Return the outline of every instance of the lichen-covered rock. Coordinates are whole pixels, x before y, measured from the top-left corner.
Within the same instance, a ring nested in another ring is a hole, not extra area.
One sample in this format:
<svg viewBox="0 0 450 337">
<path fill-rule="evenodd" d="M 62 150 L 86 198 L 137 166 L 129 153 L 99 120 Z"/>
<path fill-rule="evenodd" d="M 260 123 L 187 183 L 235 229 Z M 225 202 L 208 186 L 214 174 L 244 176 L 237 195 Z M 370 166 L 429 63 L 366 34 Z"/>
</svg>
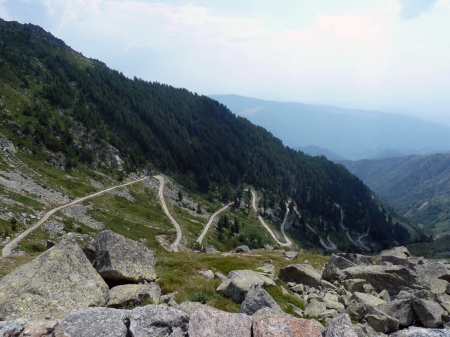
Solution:
<svg viewBox="0 0 450 337">
<path fill-rule="evenodd" d="M 357 337 L 352 325 L 350 318 L 348 314 L 340 314 L 331 320 L 328 325 L 325 331 L 325 337 Z"/>
<path fill-rule="evenodd" d="M 252 320 L 250 316 L 243 314 L 230 313 L 217 310 L 203 309 L 197 310 L 191 315 L 189 325 L 189 337 L 227 337 L 231 336 L 236 337 L 251 337 Z"/>
<path fill-rule="evenodd" d="M 161 293 L 161 289 L 156 283 L 152 282 L 153 283 L 141 284 L 134 284 L 122 285 L 111 288 L 109 292 L 109 299 L 106 305 L 108 307 L 114 308 L 118 308 L 127 305 L 138 304 L 148 300 L 152 300 L 152 304 L 158 304 Z"/>
<path fill-rule="evenodd" d="M 20 333 L 23 329 L 27 322 L 25 319 L 21 318 L 17 319 L 8 321 L 0 321 L 0 336 L 7 336 L 14 335 Z"/>
<path fill-rule="evenodd" d="M 413 302 L 413 308 L 423 325 L 428 328 L 436 328 L 441 326 L 443 322 L 442 319 L 442 315 L 444 314 L 444 310 L 442 308 L 438 303 L 431 301 L 420 299 L 415 299 Z"/>
<path fill-rule="evenodd" d="M 179 337 L 188 336 L 187 332 L 189 323 L 189 317 L 186 312 L 180 310 L 175 308 L 163 305 L 147 305 L 147 306 L 134 308 L 129 315 L 130 321 L 130 325 L 129 329 L 133 337 L 146 337 L 150 336 Z"/>
<path fill-rule="evenodd" d="M 239 312 L 244 314 L 251 315 L 255 313 L 259 310 L 264 308 L 268 308 L 274 312 L 283 313 L 282 309 L 279 306 L 266 290 L 265 291 L 262 287 L 258 285 L 253 285 L 247 293 L 245 299 L 242 304 Z"/>
<path fill-rule="evenodd" d="M 253 322 L 253 336 L 256 337 L 322 337 L 321 333 L 314 323 L 308 320 L 290 316 L 266 316 L 264 317 L 260 317 Z"/>
<path fill-rule="evenodd" d="M 399 325 L 403 328 L 411 325 L 418 317 L 412 307 L 413 297 L 408 299 L 404 299 L 396 300 L 386 303 L 377 306 L 377 309 L 395 318 L 399 321 Z"/>
<path fill-rule="evenodd" d="M 354 263 L 339 255 L 337 255 L 333 254 L 327 264 L 326 264 L 324 269 L 322 273 L 322 277 L 326 280 L 331 282 L 336 280 L 339 279 L 340 274 L 342 273 L 339 271 L 350 267 L 357 266 Z"/>
<path fill-rule="evenodd" d="M 177 308 L 185 312 L 190 316 L 197 310 L 202 309 L 215 310 L 219 310 L 201 303 L 199 302 L 185 301 L 181 303 Z"/>
<path fill-rule="evenodd" d="M 367 320 L 367 324 L 377 332 L 385 333 L 390 332 L 395 332 L 399 330 L 399 324 L 397 320 L 391 316 L 381 313 L 377 313 L 379 314 L 370 314 L 366 315 L 365 319 Z"/>
<path fill-rule="evenodd" d="M 400 246 L 401 247 L 396 247 L 389 250 L 382 251 L 380 254 L 382 259 L 382 262 L 389 262 L 395 265 L 398 265 L 405 266 L 408 258 L 412 256 L 411 255 L 406 247 Z"/>
<path fill-rule="evenodd" d="M 263 287 L 276 285 L 273 280 L 257 272 L 250 270 L 236 270 L 231 272 L 227 275 L 227 279 L 222 282 L 216 290 L 221 293 L 225 296 L 233 299 L 237 303 L 242 303 L 244 300 L 247 293 L 253 285 L 257 284 Z"/>
<path fill-rule="evenodd" d="M 363 303 L 368 306 L 375 307 L 379 305 L 387 303 L 385 301 L 377 297 L 365 293 L 355 292 L 352 297 L 352 299 L 356 300 L 359 302 Z"/>
<path fill-rule="evenodd" d="M 413 327 L 410 327 L 410 328 L 403 330 L 397 332 L 389 335 L 389 336 L 396 337 L 446 337 L 450 336 L 450 329 L 429 329 Z"/>
<path fill-rule="evenodd" d="M 32 261 L 16 269 L 2 279 L 0 283 L 0 319 L 6 320 L 20 317 L 37 320 L 48 318 L 61 318 L 66 316 L 72 309 L 93 306 L 104 306 L 108 298 L 108 287 L 92 266 L 74 239 L 68 238 L 57 245 L 48 250 Z"/>
<path fill-rule="evenodd" d="M 23 328 L 22 332 L 19 334 L 13 336 L 24 337 L 55 337 L 55 335 L 53 334 L 55 327 L 58 323 L 58 321 L 54 320 L 53 321 L 33 322 L 27 322 Z"/>
<path fill-rule="evenodd" d="M 90 337 L 94 336 L 99 337 L 127 337 L 127 323 L 128 325 L 127 311 L 109 308 L 104 308 L 97 307 L 93 308 L 75 309 L 55 327 L 55 336 L 59 333 L 66 333 L 74 337 Z"/>
<path fill-rule="evenodd" d="M 321 285 L 321 275 L 312 267 L 308 264 L 294 264 L 281 269 L 279 275 L 280 279 L 286 282 L 290 282 L 301 283 L 309 286 L 316 287 Z"/>
<path fill-rule="evenodd" d="M 315 299 L 313 299 L 306 307 L 304 312 L 305 316 L 309 317 L 310 318 L 315 318 L 319 317 L 327 310 L 325 302 L 319 301 Z"/>
<path fill-rule="evenodd" d="M 368 284 L 367 280 L 361 279 L 347 279 L 349 280 L 344 280 L 340 283 L 344 286 L 344 288 L 350 292 L 365 292 L 364 287 L 364 285 Z"/>
<path fill-rule="evenodd" d="M 95 239 L 96 257 L 94 267 L 103 278 L 108 281 L 132 282 L 153 281 L 157 278 L 154 268 L 157 260 L 154 252 L 148 249 L 146 246 L 139 242 L 131 240 L 109 230 L 107 230 L 98 234 Z"/>
</svg>

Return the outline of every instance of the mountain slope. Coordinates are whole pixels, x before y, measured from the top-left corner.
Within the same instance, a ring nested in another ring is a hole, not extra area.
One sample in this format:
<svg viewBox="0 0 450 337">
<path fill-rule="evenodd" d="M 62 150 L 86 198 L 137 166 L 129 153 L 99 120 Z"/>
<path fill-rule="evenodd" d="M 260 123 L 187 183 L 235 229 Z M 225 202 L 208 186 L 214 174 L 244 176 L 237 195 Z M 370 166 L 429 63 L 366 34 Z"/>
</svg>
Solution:
<svg viewBox="0 0 450 337">
<path fill-rule="evenodd" d="M 378 194 L 398 211 L 413 220 L 426 226 L 434 234 L 450 233 L 450 154 L 443 154 L 424 155 L 420 156 L 415 155 L 374 160 L 366 160 L 353 162 L 349 161 L 342 162 L 350 171 L 360 178 Z"/>
<path fill-rule="evenodd" d="M 305 146 L 313 144 L 330 150 L 345 158 L 356 160 L 366 158 L 373 158 L 395 154 L 417 154 L 437 152 L 443 152 L 450 149 L 450 128 L 445 126 L 410 117 L 380 112 L 338 108 L 331 106 L 313 105 L 298 103 L 268 101 L 234 95 L 211 95 L 210 97 L 215 99 L 224 104 L 237 115 L 248 118 L 252 122 L 266 128 L 290 147 Z"/>
<path fill-rule="evenodd" d="M 404 228 L 392 225 L 388 219 L 389 211 L 374 200 L 371 191 L 343 167 L 332 163 L 324 158 L 306 156 L 283 145 L 281 141 L 262 128 L 254 125 L 244 118 L 237 117 L 221 104 L 207 97 L 191 93 L 185 89 L 177 89 L 164 84 L 147 82 L 136 78 L 129 79 L 98 61 L 85 58 L 37 26 L 0 21 L 0 53 L 1 57 L 0 78 L 5 85 L 2 89 L 2 116 L 6 121 L 0 130 L 23 151 L 30 151 L 61 168 L 76 169 L 78 163 L 85 163 L 105 172 L 112 169 L 111 157 L 117 166 L 129 172 L 139 169 L 158 169 L 192 178 L 203 192 L 219 193 L 224 201 L 233 200 L 239 196 L 244 182 L 264 191 L 264 198 L 272 205 L 283 205 L 285 200 L 292 198 L 306 219 L 323 219 L 338 228 L 341 218 L 340 206 L 345 210 L 344 224 L 355 233 L 365 233 L 370 227 L 370 236 L 377 243 L 386 245 L 394 241 L 408 241 L 408 234 Z"/>
</svg>

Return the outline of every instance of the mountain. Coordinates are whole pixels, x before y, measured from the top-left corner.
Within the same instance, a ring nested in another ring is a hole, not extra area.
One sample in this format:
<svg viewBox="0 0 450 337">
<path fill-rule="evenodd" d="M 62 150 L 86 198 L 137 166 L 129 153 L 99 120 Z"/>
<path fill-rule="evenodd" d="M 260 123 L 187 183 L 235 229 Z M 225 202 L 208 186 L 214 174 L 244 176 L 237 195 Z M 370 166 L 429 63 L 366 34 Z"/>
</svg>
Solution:
<svg viewBox="0 0 450 337">
<path fill-rule="evenodd" d="M 308 221 L 327 233 L 346 231 L 361 235 L 369 230 L 369 237 L 378 247 L 409 240 L 409 232 L 398 223 L 391 221 L 398 216 L 386 205 L 380 203 L 371 190 L 342 166 L 334 164 L 323 157 L 311 157 L 289 148 L 262 127 L 256 126 L 243 117 L 236 116 L 223 105 L 212 99 L 156 82 L 149 82 L 136 78 L 130 79 L 99 61 L 86 58 L 38 26 L 0 21 L 0 52 L 1 106 L 4 123 L 0 125 L 0 131 L 19 151 L 18 156 L 32 164 L 40 161 L 61 171 L 78 172 L 85 166 L 95 170 L 94 174 L 112 175 L 121 179 L 134 172 L 160 171 L 175 177 L 206 195 L 212 200 L 216 197 L 225 202 L 240 200 L 245 186 L 251 186 L 259 191 L 262 203 L 273 209 L 284 210 L 286 200 L 294 200 L 302 220 L 296 219 L 290 231 L 301 238 L 302 221 Z M 60 172 L 42 173 L 60 177 Z M 57 184 L 67 184 L 61 176 Z"/>
<path fill-rule="evenodd" d="M 248 118 L 251 122 L 264 127 L 282 140 L 284 144 L 293 148 L 308 146 L 314 144 L 328 149 L 345 158 L 352 160 L 376 158 L 395 155 L 426 154 L 449 151 L 450 147 L 450 128 L 442 125 L 410 117 L 374 111 L 346 109 L 330 106 L 304 104 L 300 103 L 268 101 L 235 95 L 211 95 L 209 96 L 225 105 L 237 115 Z"/>
<path fill-rule="evenodd" d="M 295 150 L 301 151 L 306 154 L 308 154 L 312 156 L 325 156 L 328 160 L 333 161 L 341 161 L 346 159 L 337 154 L 325 148 L 319 146 L 313 145 L 308 145 L 310 146 L 298 147 L 294 147 Z"/>
<path fill-rule="evenodd" d="M 441 153 L 430 155 L 413 155 L 402 157 L 387 158 L 375 160 L 347 161 L 342 162 L 350 171 L 360 178 L 379 195 L 399 212 L 416 222 L 422 224 L 434 235 L 439 235 L 450 233 L 450 153 Z"/>
</svg>

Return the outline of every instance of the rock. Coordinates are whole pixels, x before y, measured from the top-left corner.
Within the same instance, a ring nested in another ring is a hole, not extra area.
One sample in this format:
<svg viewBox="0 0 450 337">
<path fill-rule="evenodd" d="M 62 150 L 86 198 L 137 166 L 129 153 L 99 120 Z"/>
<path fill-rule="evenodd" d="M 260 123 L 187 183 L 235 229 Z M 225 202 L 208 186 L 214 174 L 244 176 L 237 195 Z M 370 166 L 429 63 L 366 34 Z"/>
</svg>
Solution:
<svg viewBox="0 0 450 337">
<path fill-rule="evenodd" d="M 325 303 L 317 300 L 311 300 L 311 301 L 306 307 L 304 312 L 305 316 L 306 316 L 310 318 L 316 318 L 321 316 L 327 309 Z"/>
<path fill-rule="evenodd" d="M 265 244 L 264 247 L 264 249 L 270 251 L 274 250 L 274 247 L 268 244 Z"/>
<path fill-rule="evenodd" d="M 135 306 L 145 301 L 151 300 L 153 304 L 158 304 L 161 293 L 161 289 L 157 284 L 152 282 L 153 283 L 141 284 L 134 284 L 122 285 L 111 288 L 109 292 L 109 299 L 106 305 L 108 307 L 115 308 L 119 308 L 125 306 L 133 305 Z"/>
<path fill-rule="evenodd" d="M 162 304 L 166 304 L 169 306 L 173 307 L 177 307 L 178 305 L 175 300 L 174 298 L 175 294 L 173 292 L 172 294 L 168 294 L 160 296 L 159 303 Z"/>
<path fill-rule="evenodd" d="M 59 323 L 55 328 L 55 335 L 59 333 L 66 333 L 74 337 L 89 337 L 93 336 L 100 337 L 127 337 L 128 328 L 127 327 L 127 311 L 109 308 L 102 308 L 96 307 L 94 308 L 90 308 L 76 309 L 72 310 L 68 317 L 59 322 Z"/>
<path fill-rule="evenodd" d="M 218 250 L 212 247 L 205 247 L 204 249 L 204 253 L 210 254 L 221 253 Z"/>
<path fill-rule="evenodd" d="M 19 337 L 52 337 L 54 336 L 53 331 L 54 333 L 55 326 L 59 323 L 56 321 L 46 321 L 44 322 L 28 322 L 24 327 L 22 331 L 18 336 Z"/>
<path fill-rule="evenodd" d="M 446 337 L 450 336 L 450 329 L 429 329 L 413 327 L 410 327 L 410 328 L 396 332 L 397 333 L 390 334 L 390 336 L 395 337 Z"/>
<path fill-rule="evenodd" d="M 447 292 L 447 289 L 450 284 L 446 281 L 438 278 L 434 278 L 429 281 L 430 287 L 431 292 L 438 294 L 443 294 Z"/>
<path fill-rule="evenodd" d="M 178 309 L 182 310 L 188 314 L 189 316 L 193 314 L 196 310 L 200 309 L 215 310 L 219 310 L 214 308 L 198 302 L 186 301 L 185 301 L 178 305 Z"/>
<path fill-rule="evenodd" d="M 25 265 L 19 267 L 3 278 L 0 283 L 0 319 L 5 320 L 22 317 L 28 319 L 40 320 L 48 317 L 53 319 L 67 316 L 72 309 L 93 306 L 103 306 L 108 298 L 108 286 L 97 273 L 73 238 L 67 238 L 38 257 Z"/>
<path fill-rule="evenodd" d="M 348 314 L 340 314 L 335 317 L 329 322 L 328 326 L 325 330 L 324 337 L 357 337 L 352 325 L 350 318 Z"/>
<path fill-rule="evenodd" d="M 375 330 L 373 331 L 384 333 L 391 332 L 395 332 L 399 330 L 399 325 L 398 321 L 394 318 L 388 315 L 380 314 L 369 314 L 364 318 L 366 319 L 369 326 Z"/>
<path fill-rule="evenodd" d="M 450 282 L 450 271 L 448 265 L 440 261 L 436 262 L 429 262 L 421 264 L 417 264 L 414 269 L 419 278 L 423 280 L 428 284 L 434 279 L 436 278 Z"/>
<path fill-rule="evenodd" d="M 257 267 L 257 271 L 258 269 L 263 275 L 268 277 L 273 280 L 275 277 L 275 266 L 271 264 L 269 264 L 259 267 Z"/>
<path fill-rule="evenodd" d="M 349 280 L 344 280 L 340 283 L 344 286 L 344 288 L 350 292 L 365 292 L 364 285 L 368 284 L 366 283 L 368 282 L 364 279 L 347 279 Z"/>
<path fill-rule="evenodd" d="M 412 325 L 413 323 L 418 317 L 416 313 L 413 309 L 412 304 L 413 299 L 411 298 L 409 299 L 405 299 L 395 300 L 388 303 L 382 304 L 377 306 L 377 309 L 397 319 L 401 328 L 403 328 Z"/>
<path fill-rule="evenodd" d="M 246 293 L 250 290 L 251 286 L 257 284 L 263 287 L 270 286 L 275 286 L 274 281 L 269 278 L 264 276 L 257 272 L 250 270 L 236 270 L 229 273 L 226 280 L 221 283 L 217 289 L 217 291 L 225 296 L 233 299 L 237 303 L 241 303 L 244 301 Z"/>
<path fill-rule="evenodd" d="M 359 266 L 368 266 L 373 265 L 373 261 L 372 257 L 353 253 L 340 253 L 336 255 L 344 258 Z"/>
<path fill-rule="evenodd" d="M 386 303 L 385 301 L 379 298 L 365 293 L 355 292 L 352 297 L 352 299 L 353 299 L 364 304 L 368 306 L 375 307 Z"/>
<path fill-rule="evenodd" d="M 286 282 L 292 282 L 301 283 L 309 286 L 316 287 L 321 285 L 321 275 L 313 268 L 308 264 L 294 264 L 281 269 L 279 275 L 280 279 Z"/>
<path fill-rule="evenodd" d="M 96 249 L 94 245 L 92 244 L 86 244 L 82 246 L 82 250 L 83 252 L 86 256 L 89 261 L 93 264 L 95 263 L 96 255 Z"/>
<path fill-rule="evenodd" d="M 216 278 L 219 278 L 223 280 L 226 280 L 227 278 L 226 276 L 219 272 L 217 272 L 214 274 Z"/>
<path fill-rule="evenodd" d="M 322 277 L 326 280 L 331 282 L 336 280 L 339 279 L 340 274 L 342 273 L 339 271 L 350 267 L 357 266 L 354 263 L 339 255 L 337 255 L 333 254 L 327 264 L 326 264 L 324 269 L 322 273 Z"/>
<path fill-rule="evenodd" d="M 322 337 L 321 333 L 314 323 L 308 320 L 286 316 L 268 316 L 264 317 L 260 317 L 253 322 L 253 336 L 256 337 Z"/>
<path fill-rule="evenodd" d="M 244 314 L 229 313 L 217 310 L 200 309 L 197 310 L 191 315 L 189 325 L 189 337 L 227 337 L 231 336 L 236 337 L 251 337 L 252 320 L 251 317 Z"/>
<path fill-rule="evenodd" d="M 390 302 L 391 300 L 389 294 L 386 290 L 382 290 L 377 296 L 379 298 L 387 302 Z"/>
<path fill-rule="evenodd" d="M 0 135 L 0 150 L 4 152 L 8 152 L 12 154 L 14 154 L 18 151 L 17 150 L 13 143 L 6 138 L 6 137 L 1 134 Z"/>
<path fill-rule="evenodd" d="M 236 254 L 237 253 L 249 253 L 250 251 L 249 247 L 245 245 L 237 247 L 235 249 Z"/>
<path fill-rule="evenodd" d="M 363 279 L 370 283 L 374 287 L 375 291 L 379 292 L 386 289 L 390 295 L 396 295 L 399 291 L 407 289 L 423 289 L 424 285 L 420 281 L 415 273 L 404 267 L 395 265 L 391 266 L 372 265 L 370 266 L 361 266 L 351 267 L 342 271 L 344 279 Z"/>
<path fill-rule="evenodd" d="M 394 265 L 398 265 L 405 266 L 408 258 L 412 256 L 411 255 L 406 247 L 400 246 L 401 247 L 396 247 L 392 249 L 383 251 L 380 253 L 381 259 L 382 257 L 382 262 L 389 262 L 393 264 Z"/>
<path fill-rule="evenodd" d="M 21 318 L 18 319 L 6 321 L 0 321 L 0 336 L 8 336 L 20 333 L 23 329 L 27 322 L 25 319 Z"/>
<path fill-rule="evenodd" d="M 214 275 L 213 271 L 209 270 L 199 270 L 199 273 L 204 277 L 208 279 L 214 279 L 215 275 Z"/>
<path fill-rule="evenodd" d="M 442 318 L 443 313 L 444 315 L 444 311 L 438 303 L 426 300 L 420 299 L 415 299 L 413 302 L 413 308 L 423 325 L 428 328 L 434 328 L 439 327 L 443 324 Z"/>
<path fill-rule="evenodd" d="M 247 293 L 239 311 L 239 313 L 247 314 L 248 315 L 252 315 L 262 308 L 268 308 L 275 312 L 283 313 L 283 311 L 267 291 L 264 290 L 261 286 L 256 284 L 257 285 L 253 285 Z"/>
<path fill-rule="evenodd" d="M 189 323 L 189 316 L 185 312 L 175 308 L 163 305 L 149 305 L 142 307 L 138 307 L 132 310 L 129 316 L 130 318 L 130 324 L 129 328 L 130 332 L 133 337 L 161 336 L 176 337 L 188 336 L 187 332 Z"/>
<path fill-rule="evenodd" d="M 370 326 L 361 324 L 362 323 L 359 323 L 353 326 L 355 332 L 358 337 L 381 337 L 388 336 L 383 333 L 377 332 L 373 330 Z"/>
<path fill-rule="evenodd" d="M 94 267 L 103 278 L 110 282 L 124 282 L 135 283 L 143 281 L 153 281 L 157 278 L 154 270 L 154 266 L 157 260 L 155 254 L 140 242 L 131 240 L 109 230 L 107 230 L 99 233 L 95 239 L 96 257 Z"/>
<path fill-rule="evenodd" d="M 299 252 L 293 251 L 287 251 L 289 252 L 284 252 L 284 256 L 288 259 L 292 260 L 297 258 L 299 254 Z"/>
</svg>

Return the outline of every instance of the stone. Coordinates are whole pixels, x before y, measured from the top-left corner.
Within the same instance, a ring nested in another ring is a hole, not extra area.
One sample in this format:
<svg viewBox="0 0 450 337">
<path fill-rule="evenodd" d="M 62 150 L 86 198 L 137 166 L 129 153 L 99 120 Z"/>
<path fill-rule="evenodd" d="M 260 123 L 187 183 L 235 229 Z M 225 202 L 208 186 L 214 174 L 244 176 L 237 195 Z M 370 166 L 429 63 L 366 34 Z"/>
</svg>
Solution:
<svg viewBox="0 0 450 337">
<path fill-rule="evenodd" d="M 344 280 L 340 283 L 344 286 L 344 288 L 350 292 L 365 292 L 364 285 L 368 283 L 367 282 L 365 279 L 347 279 L 349 280 Z"/>
<path fill-rule="evenodd" d="M 434 278 L 429 281 L 430 287 L 431 292 L 438 294 L 443 294 L 447 292 L 447 289 L 450 284 L 446 281 L 438 278 Z"/>
<path fill-rule="evenodd" d="M 249 253 L 250 251 L 249 247 L 245 245 L 241 245 L 243 246 L 236 247 L 235 250 L 236 253 Z"/>
<path fill-rule="evenodd" d="M 288 259 L 292 260 L 297 258 L 299 254 L 299 252 L 293 251 L 287 251 L 289 252 L 284 252 L 284 254 L 283 255 Z"/>
<path fill-rule="evenodd" d="M 69 316 L 63 319 L 55 328 L 55 335 L 58 333 L 66 333 L 71 336 L 75 337 L 89 337 L 93 336 L 100 337 L 127 337 L 128 330 L 127 327 L 127 311 L 109 308 L 92 307 L 94 308 L 89 308 L 75 309 L 70 312 Z"/>
<path fill-rule="evenodd" d="M 389 294 L 386 290 L 382 290 L 377 296 L 379 298 L 387 302 L 390 302 L 391 300 Z"/>
<path fill-rule="evenodd" d="M 311 301 L 306 307 L 304 313 L 304 315 L 310 318 L 315 318 L 319 317 L 327 310 L 325 302 L 321 302 L 317 300 L 311 300 Z"/>
<path fill-rule="evenodd" d="M 336 255 L 344 258 L 359 266 L 368 266 L 373 265 L 373 261 L 372 257 L 358 254 L 354 253 L 340 253 Z"/>
<path fill-rule="evenodd" d="M 169 306 L 173 307 L 177 307 L 178 305 L 175 300 L 174 298 L 175 294 L 173 293 L 169 294 L 168 294 L 160 296 L 159 300 L 159 304 L 166 304 Z"/>
<path fill-rule="evenodd" d="M 231 298 L 237 303 L 241 303 L 244 301 L 246 293 L 250 290 L 251 286 L 257 284 L 263 287 L 272 286 L 276 285 L 273 280 L 254 271 L 250 270 L 236 270 L 231 272 L 227 275 L 227 279 L 222 282 L 217 289 L 218 292 L 229 298 Z"/>
<path fill-rule="evenodd" d="M 0 336 L 7 336 L 16 334 L 20 333 L 23 329 L 27 322 L 27 320 L 22 318 L 18 318 L 18 319 L 6 321 L 0 321 Z"/>
<path fill-rule="evenodd" d="M 321 275 L 312 267 L 308 264 L 294 264 L 281 269 L 279 273 L 279 278 L 286 282 L 292 282 L 301 283 L 305 285 L 316 287 L 321 285 Z"/>
<path fill-rule="evenodd" d="M 256 284 L 257 285 L 253 285 L 247 293 L 239 311 L 239 313 L 247 314 L 251 316 L 259 310 L 263 308 L 268 308 L 275 312 L 283 313 L 283 311 L 267 291 L 264 290 L 261 286 Z"/>
<path fill-rule="evenodd" d="M 144 281 L 154 281 L 156 277 L 154 266 L 157 260 L 154 252 L 148 249 L 146 246 L 139 242 L 131 240 L 109 230 L 107 230 L 99 233 L 95 239 L 96 257 L 94 266 L 97 271 L 103 278 L 109 282 L 122 282 L 135 283 Z"/>
<path fill-rule="evenodd" d="M 322 273 L 322 277 L 326 280 L 332 282 L 339 279 L 341 273 L 340 271 L 347 268 L 352 267 L 357 265 L 354 263 L 339 255 L 337 255 L 333 254 L 327 264 L 326 264 Z"/>
<path fill-rule="evenodd" d="M 19 335 L 15 335 L 15 336 L 22 337 L 53 337 L 54 335 L 53 333 L 56 325 L 58 324 L 58 321 L 52 320 L 54 321 L 34 322 L 29 322 L 24 326 L 22 331 Z"/>
<path fill-rule="evenodd" d="M 359 323 L 355 325 L 354 324 L 353 328 L 355 332 L 358 337 L 381 337 L 388 336 L 383 333 L 377 332 L 373 330 L 370 326 L 361 324 L 362 323 Z"/>
<path fill-rule="evenodd" d="M 405 266 L 408 259 L 411 255 L 406 247 L 400 246 L 396 247 L 389 250 L 382 251 L 380 254 L 381 258 L 382 258 L 382 262 L 389 262 L 395 265 Z"/>
<path fill-rule="evenodd" d="M 178 305 L 178 309 L 182 310 L 188 314 L 190 317 L 196 310 L 200 309 L 216 310 L 218 310 L 214 308 L 198 302 L 186 301 L 185 301 Z"/>
<path fill-rule="evenodd" d="M 189 317 L 187 313 L 176 308 L 163 305 L 149 305 L 142 307 L 138 307 L 132 310 L 129 315 L 130 323 L 129 329 L 131 336 L 136 337 L 161 336 L 174 337 L 187 337 L 188 335 Z"/>
<path fill-rule="evenodd" d="M 199 273 L 204 277 L 208 279 L 214 279 L 215 276 L 213 271 L 209 270 L 199 270 Z"/>
<path fill-rule="evenodd" d="M 286 316 L 267 316 L 256 319 L 253 323 L 253 336 L 256 337 L 321 337 L 322 335 L 320 331 L 314 323 L 305 319 Z"/>
<path fill-rule="evenodd" d="M 212 247 L 205 247 L 204 249 L 204 253 L 209 254 L 214 254 L 219 253 L 221 252 L 216 249 Z"/>
<path fill-rule="evenodd" d="M 275 277 L 275 266 L 272 264 L 268 264 L 260 267 L 257 267 L 257 270 L 265 276 L 266 276 L 273 280 Z"/>
<path fill-rule="evenodd" d="M 40 256 L 28 263 L 17 268 L 3 278 L 0 283 L 0 320 L 6 320 L 20 318 L 35 320 L 45 319 L 47 316 L 51 319 L 62 318 L 68 315 L 72 309 L 94 306 L 104 306 L 108 298 L 108 286 L 97 273 L 73 238 L 66 238 L 57 245 L 44 252 Z"/>
<path fill-rule="evenodd" d="M 377 297 L 365 293 L 355 292 L 352 297 L 352 299 L 356 299 L 355 300 L 364 304 L 368 306 L 375 307 L 386 303 L 385 301 Z"/>
<path fill-rule="evenodd" d="M 109 292 L 109 299 L 106 305 L 107 307 L 116 308 L 120 308 L 124 306 L 129 306 L 131 305 L 136 306 L 145 301 L 149 300 L 154 304 L 158 304 L 161 293 L 161 289 L 157 284 L 152 282 L 153 283 L 141 284 L 134 284 L 122 285 L 111 288 Z"/>
<path fill-rule="evenodd" d="M 396 300 L 383 304 L 377 306 L 377 309 L 397 319 L 401 328 L 404 328 L 413 324 L 413 323 L 418 317 L 416 313 L 413 309 L 412 304 L 413 299 L 412 298 L 408 299 L 404 299 Z"/>
<path fill-rule="evenodd" d="M 252 333 L 252 320 L 250 316 L 243 314 L 230 313 L 217 310 L 203 309 L 197 310 L 191 315 L 189 325 L 189 337 L 227 337 L 231 336 L 236 337 L 251 337 Z"/>
<path fill-rule="evenodd" d="M 435 302 L 421 299 L 418 298 L 413 301 L 413 309 L 417 314 L 424 327 L 431 328 L 436 328 L 442 326 L 443 321 L 442 320 L 442 316 L 445 312 L 439 304 Z"/>
<path fill-rule="evenodd" d="M 329 322 L 324 335 L 326 337 L 357 337 L 357 336 L 352 326 L 352 323 L 348 314 L 340 314 L 335 317 Z"/>
<path fill-rule="evenodd" d="M 398 321 L 394 318 L 388 315 L 382 314 L 369 314 L 364 318 L 367 320 L 367 324 L 377 332 L 385 333 L 390 332 L 395 332 L 399 330 L 399 325 Z"/>
<path fill-rule="evenodd" d="M 403 330 L 397 332 L 389 335 L 389 336 L 396 337 L 446 337 L 450 336 L 450 329 L 429 329 L 413 327 L 410 327 L 410 328 Z"/>
</svg>

